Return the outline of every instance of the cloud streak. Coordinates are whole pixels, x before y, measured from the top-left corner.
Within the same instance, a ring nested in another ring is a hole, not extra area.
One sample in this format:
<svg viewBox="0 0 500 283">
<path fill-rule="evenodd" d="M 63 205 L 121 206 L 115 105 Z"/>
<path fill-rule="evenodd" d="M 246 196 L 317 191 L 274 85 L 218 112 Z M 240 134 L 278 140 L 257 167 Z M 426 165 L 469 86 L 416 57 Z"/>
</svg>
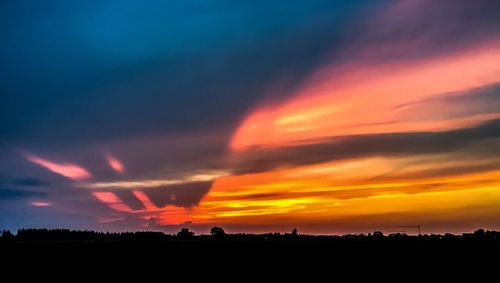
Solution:
<svg viewBox="0 0 500 283">
<path fill-rule="evenodd" d="M 500 119 L 482 124 L 478 127 L 434 133 L 430 132 L 412 133 L 380 134 L 348 136 L 326 139 L 312 140 L 305 144 L 284 147 L 255 149 L 246 153 L 236 155 L 234 162 L 235 174 L 242 174 L 256 172 L 262 172 L 282 167 L 291 167 L 319 163 L 336 160 L 343 160 L 375 156 L 403 156 L 447 153 L 459 150 L 471 151 L 471 155 L 487 157 L 494 151 L 500 148 L 498 140 L 500 136 Z M 489 148 L 482 150 L 468 149 L 467 147 L 475 144 L 480 145 L 487 142 Z"/>
<path fill-rule="evenodd" d="M 92 194 L 101 202 L 106 204 L 111 208 L 119 212 L 133 212 L 133 210 L 128 206 L 124 203 L 123 203 L 121 199 L 117 197 L 117 195 L 112 192 L 93 192 Z"/>
<path fill-rule="evenodd" d="M 87 170 L 78 165 L 70 163 L 59 163 L 53 162 L 31 154 L 27 154 L 26 157 L 29 161 L 55 173 L 76 181 L 85 180 L 91 178 L 92 176 Z"/>
<path fill-rule="evenodd" d="M 32 206 L 39 207 L 48 207 L 53 205 L 49 202 L 41 201 L 34 201 L 30 203 Z"/>
<path fill-rule="evenodd" d="M 177 179 L 147 179 L 141 180 L 121 181 L 101 182 L 87 183 L 83 183 L 79 184 L 79 187 L 91 189 L 114 189 L 118 190 L 129 189 L 155 188 L 167 186 L 187 184 L 191 183 L 200 182 L 204 182 L 211 181 L 220 177 L 225 176 L 230 173 L 226 171 L 204 171 L 202 172 L 195 172 L 194 174 L 186 175 L 185 177 Z"/>
<path fill-rule="evenodd" d="M 0 188 L 0 199 L 6 199 L 27 198 L 37 198 L 46 197 L 48 193 L 22 189 L 4 188 Z"/>
<path fill-rule="evenodd" d="M 123 174 L 125 173 L 125 167 L 121 162 L 121 161 L 117 159 L 114 155 L 110 154 L 106 154 L 106 159 L 109 165 L 114 171 L 118 173 Z"/>
</svg>

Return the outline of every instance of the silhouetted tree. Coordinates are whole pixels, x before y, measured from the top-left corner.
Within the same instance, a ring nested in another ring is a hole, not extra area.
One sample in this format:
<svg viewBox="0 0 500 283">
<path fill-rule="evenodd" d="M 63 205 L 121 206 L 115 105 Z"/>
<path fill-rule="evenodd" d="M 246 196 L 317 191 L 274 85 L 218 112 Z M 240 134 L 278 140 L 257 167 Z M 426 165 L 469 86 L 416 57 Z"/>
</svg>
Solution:
<svg viewBox="0 0 500 283">
<path fill-rule="evenodd" d="M 191 231 L 187 228 L 183 228 L 177 233 L 177 237 L 182 238 L 190 238 L 190 237 L 194 236 L 194 232 Z"/>
<path fill-rule="evenodd" d="M 485 233 L 485 230 L 483 229 L 479 229 L 474 232 L 474 237 L 479 238 L 484 237 Z"/>
<path fill-rule="evenodd" d="M 9 240 L 14 238 L 14 235 L 8 230 L 3 230 L 1 236 L 2 240 Z"/>
<path fill-rule="evenodd" d="M 414 236 L 398 233 L 386 235 L 379 231 L 368 234 L 348 234 L 340 236 L 336 235 L 313 235 L 301 234 L 299 238 L 297 229 L 293 229 L 291 233 L 279 234 L 281 233 L 247 234 L 243 233 L 235 234 L 226 234 L 221 227 L 214 227 L 210 230 L 211 236 L 203 235 L 195 236 L 194 233 L 187 228 L 183 228 L 176 234 L 165 234 L 161 232 L 152 232 L 148 231 L 140 232 L 118 232 L 78 231 L 63 229 L 18 229 L 16 235 L 7 230 L 1 231 L 0 236 L 0 242 L 4 243 L 9 242 L 17 242 L 30 241 L 30 242 L 73 241 L 169 241 L 177 239 L 195 239 L 198 241 L 217 239 L 225 240 L 272 241 L 278 242 L 283 240 L 304 241 L 333 242 L 356 242 L 369 240 L 369 241 L 386 243 L 393 242 L 405 243 L 411 241 L 417 241 L 421 243 L 441 243 L 445 242 L 464 243 L 474 242 L 491 243 L 500 243 L 500 232 L 492 231 L 487 231 L 480 229 L 473 233 L 464 233 L 460 235 L 452 234 L 448 233 L 443 235 L 439 234 L 434 234 Z"/>
<path fill-rule="evenodd" d="M 214 237 L 221 237 L 225 236 L 226 233 L 225 232 L 223 229 L 224 228 L 219 227 L 215 226 L 217 227 L 212 227 L 210 231 L 210 234 Z"/>
</svg>

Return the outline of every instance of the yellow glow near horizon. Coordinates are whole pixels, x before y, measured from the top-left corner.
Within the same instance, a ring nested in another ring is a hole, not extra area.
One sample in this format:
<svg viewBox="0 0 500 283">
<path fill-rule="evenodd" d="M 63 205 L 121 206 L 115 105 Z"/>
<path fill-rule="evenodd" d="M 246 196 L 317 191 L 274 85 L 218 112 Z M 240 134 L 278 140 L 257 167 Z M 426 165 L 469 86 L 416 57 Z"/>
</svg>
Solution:
<svg viewBox="0 0 500 283">
<path fill-rule="evenodd" d="M 394 214 L 407 214 L 421 221 L 436 219 L 445 219 L 452 220 L 460 210 L 469 207 L 471 215 L 482 214 L 500 213 L 500 171 L 496 170 L 460 175 L 433 176 L 413 178 L 411 174 L 421 169 L 426 171 L 430 165 L 421 167 L 403 166 L 416 158 L 373 158 L 369 159 L 327 163 L 262 173 L 224 177 L 216 180 L 211 190 L 199 205 L 191 211 L 193 221 L 200 223 L 238 223 L 243 225 L 262 224 L 276 224 L 276 221 L 295 222 L 310 222 L 348 219 L 354 217 Z M 435 164 L 434 168 L 447 168 L 450 162 L 444 158 L 433 157 Z M 396 168 L 404 168 L 395 173 L 391 173 Z M 399 220 L 396 215 L 392 221 Z"/>
</svg>

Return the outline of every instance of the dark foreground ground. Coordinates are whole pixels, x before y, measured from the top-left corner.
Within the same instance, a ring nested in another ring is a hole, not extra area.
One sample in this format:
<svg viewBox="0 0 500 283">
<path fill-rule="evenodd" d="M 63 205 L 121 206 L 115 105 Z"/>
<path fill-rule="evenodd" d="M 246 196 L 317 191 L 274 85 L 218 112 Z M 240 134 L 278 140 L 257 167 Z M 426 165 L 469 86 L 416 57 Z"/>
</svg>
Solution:
<svg viewBox="0 0 500 283">
<path fill-rule="evenodd" d="M 2 259 L 29 268 L 44 266 L 82 270 L 88 272 L 97 270 L 104 271 L 112 271 L 121 270 L 119 274 L 142 272 L 149 274 L 158 270 L 176 273 L 189 268 L 194 276 L 200 267 L 221 270 L 237 270 L 246 276 L 251 276 L 263 270 L 267 272 L 292 274 L 312 271 L 322 273 L 348 273 L 352 276 L 361 276 L 368 272 L 408 272 L 414 276 L 444 271 L 456 274 L 474 271 L 476 275 L 500 271 L 500 232 L 478 231 L 472 234 L 456 235 L 432 235 L 410 236 L 402 234 L 384 235 L 377 233 L 365 235 L 321 236 L 282 234 L 273 234 L 251 235 L 247 234 L 219 235 L 168 235 L 161 233 L 147 232 L 119 234 L 104 234 L 92 232 L 76 232 L 64 230 L 57 232 L 31 230 L 7 237 L 1 237 L 0 248 Z"/>
</svg>

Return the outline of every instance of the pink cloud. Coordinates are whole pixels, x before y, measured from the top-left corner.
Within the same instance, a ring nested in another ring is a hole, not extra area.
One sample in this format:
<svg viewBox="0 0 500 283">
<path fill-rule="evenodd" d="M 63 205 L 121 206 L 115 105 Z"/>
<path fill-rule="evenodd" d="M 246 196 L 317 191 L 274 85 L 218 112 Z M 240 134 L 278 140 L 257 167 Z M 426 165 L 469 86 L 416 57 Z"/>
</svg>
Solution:
<svg viewBox="0 0 500 283">
<path fill-rule="evenodd" d="M 117 211 L 122 212 L 133 212 L 133 210 L 128 206 L 120 200 L 116 194 L 111 192 L 94 192 L 93 195 L 100 201 L 106 204 L 111 208 Z"/>
<path fill-rule="evenodd" d="M 108 224 L 106 223 L 111 223 L 115 222 L 122 221 L 126 218 L 122 217 L 108 217 L 102 216 L 104 217 L 98 217 L 98 221 L 101 223 Z"/>
<path fill-rule="evenodd" d="M 144 192 L 138 191 L 133 191 L 134 196 L 142 203 L 147 211 L 154 211 L 158 210 L 158 206 L 157 208 L 150 199 Z"/>
<path fill-rule="evenodd" d="M 125 173 L 125 168 L 123 164 L 114 156 L 110 154 L 107 154 L 106 157 L 108 163 L 111 168 L 115 171 L 122 174 Z"/>
<path fill-rule="evenodd" d="M 56 163 L 39 157 L 31 154 L 27 154 L 26 157 L 28 160 L 49 170 L 53 172 L 68 178 L 76 181 L 88 179 L 92 177 L 92 176 L 87 170 L 83 168 L 78 165 L 70 163 Z"/>
<path fill-rule="evenodd" d="M 500 71 L 498 64 L 500 57 L 500 42 L 495 42 L 462 52 L 412 61 L 395 62 L 375 64 L 355 61 L 342 65 L 336 65 L 320 68 L 304 81 L 291 98 L 277 104 L 264 104 L 248 115 L 242 122 L 232 138 L 230 147 L 237 151 L 257 146 L 280 146 L 304 142 L 309 140 L 336 136 L 424 131 L 429 132 L 445 131 L 473 126 L 483 122 L 499 118 L 500 112 L 492 113 L 484 112 L 469 113 L 467 108 L 451 104 L 445 105 L 428 102 L 417 108 L 402 109 L 400 105 L 406 105 L 455 92 L 464 91 L 500 82 Z"/>
<path fill-rule="evenodd" d="M 36 201 L 29 203 L 33 206 L 40 207 L 45 207 L 52 206 L 52 204 L 48 202 L 40 201 Z"/>
</svg>

